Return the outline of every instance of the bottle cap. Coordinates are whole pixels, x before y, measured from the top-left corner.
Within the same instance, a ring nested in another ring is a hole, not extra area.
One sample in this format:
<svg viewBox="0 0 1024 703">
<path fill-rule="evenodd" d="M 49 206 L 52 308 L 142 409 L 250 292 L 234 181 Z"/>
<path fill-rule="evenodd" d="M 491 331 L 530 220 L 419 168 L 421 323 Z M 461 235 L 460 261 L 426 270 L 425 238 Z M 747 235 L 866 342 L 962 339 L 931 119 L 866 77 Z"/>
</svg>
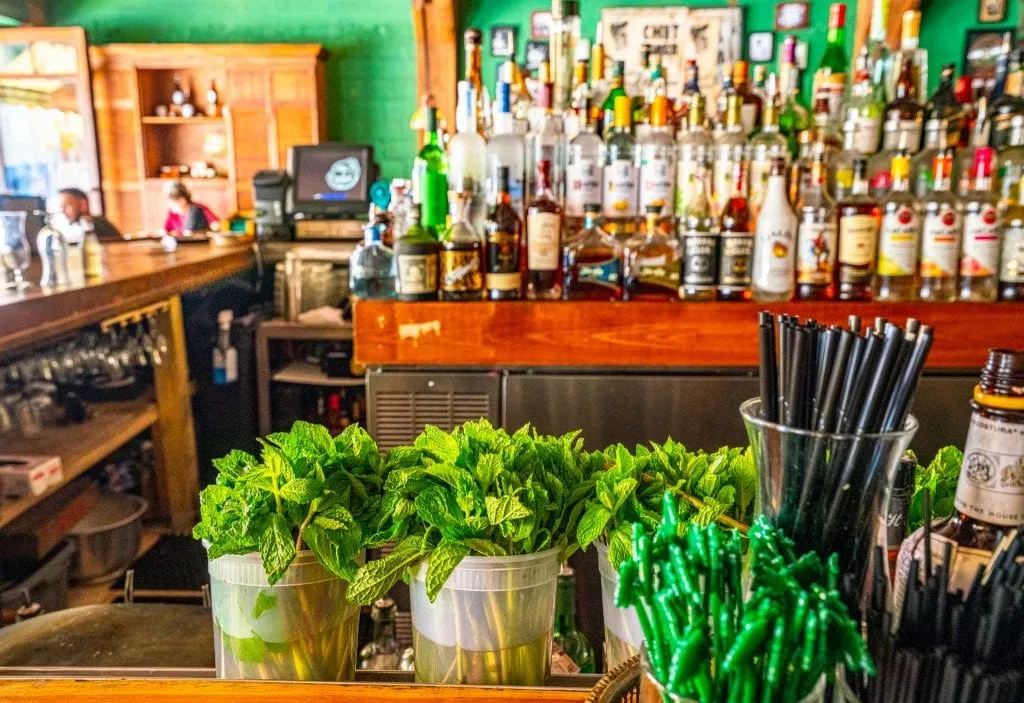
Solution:
<svg viewBox="0 0 1024 703">
<path fill-rule="evenodd" d="M 625 73 L 625 61 L 615 61 L 613 68 L 613 77 L 618 78 L 624 77 Z"/>
<path fill-rule="evenodd" d="M 650 107 L 650 121 L 652 126 L 657 127 L 662 127 L 668 125 L 668 110 L 669 102 L 667 97 L 663 95 L 656 95 Z"/>
<path fill-rule="evenodd" d="M 835 3 L 830 6 L 829 28 L 841 28 L 845 27 L 846 19 L 846 8 L 845 4 L 839 3 Z"/>
<path fill-rule="evenodd" d="M 629 96 L 619 96 L 615 97 L 614 106 L 614 127 L 629 127 L 631 123 L 632 113 L 632 104 Z"/>
<path fill-rule="evenodd" d="M 599 214 L 602 208 L 600 203 L 586 203 L 584 206 L 584 212 L 588 214 Z"/>
<path fill-rule="evenodd" d="M 904 153 L 900 153 L 892 158 L 890 169 L 890 175 L 893 180 L 909 178 L 910 168 L 910 158 Z"/>
<path fill-rule="evenodd" d="M 974 173 L 976 178 L 986 178 L 991 176 L 993 157 L 993 148 L 987 147 L 978 147 L 974 155 Z"/>
<path fill-rule="evenodd" d="M 1019 397 L 1024 397 L 1024 350 L 1000 349 L 990 349 L 986 363 L 982 370 L 979 383 L 981 390 L 985 393 L 996 395 L 1007 395 Z"/>
<path fill-rule="evenodd" d="M 479 46 L 482 42 L 482 31 L 477 28 L 470 28 L 464 31 L 464 44 L 471 46 Z"/>
<path fill-rule="evenodd" d="M 912 48 L 916 46 L 919 39 L 920 21 L 921 16 L 920 12 L 913 10 L 909 10 L 904 12 L 902 17 L 901 44 L 904 44 Z"/>
<path fill-rule="evenodd" d="M 580 61 L 587 62 L 591 59 L 591 43 L 589 39 L 585 38 L 581 38 L 577 40 L 575 48 L 574 57 L 575 61 L 580 62 Z"/>
</svg>

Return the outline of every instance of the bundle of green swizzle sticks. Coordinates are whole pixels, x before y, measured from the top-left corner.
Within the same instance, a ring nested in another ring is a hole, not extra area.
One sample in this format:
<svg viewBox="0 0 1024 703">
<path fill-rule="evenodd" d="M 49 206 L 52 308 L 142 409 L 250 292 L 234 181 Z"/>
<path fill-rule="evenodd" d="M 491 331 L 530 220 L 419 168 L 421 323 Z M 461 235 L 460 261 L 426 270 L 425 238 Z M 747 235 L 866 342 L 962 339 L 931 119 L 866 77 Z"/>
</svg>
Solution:
<svg viewBox="0 0 1024 703">
<path fill-rule="evenodd" d="M 668 694 L 704 703 L 761 702 L 796 703 L 812 693 L 823 677 L 830 676 L 841 663 L 850 672 L 874 673 L 874 664 L 838 590 L 838 563 L 834 555 L 825 564 L 815 552 L 796 556 L 792 541 L 760 517 L 749 530 L 751 580 L 748 597 L 744 598 L 742 539 L 738 532 L 712 524 L 703 529 L 692 525 L 681 536 L 673 497 L 666 492 L 663 504 L 663 521 L 652 538 L 636 524 L 633 535 L 633 556 L 621 564 L 616 606 L 635 606 L 643 630 L 649 664 L 656 680 Z"/>
</svg>

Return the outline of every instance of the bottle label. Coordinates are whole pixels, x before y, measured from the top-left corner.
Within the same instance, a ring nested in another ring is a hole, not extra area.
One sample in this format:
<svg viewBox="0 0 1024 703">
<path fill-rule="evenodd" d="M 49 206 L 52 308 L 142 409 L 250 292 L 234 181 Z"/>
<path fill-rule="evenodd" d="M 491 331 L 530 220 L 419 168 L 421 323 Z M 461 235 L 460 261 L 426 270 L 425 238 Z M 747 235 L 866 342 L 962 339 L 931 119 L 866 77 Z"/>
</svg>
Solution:
<svg viewBox="0 0 1024 703">
<path fill-rule="evenodd" d="M 602 200 L 602 173 L 597 161 L 590 159 L 581 159 L 570 164 L 567 171 L 566 215 L 581 218 L 585 215 L 585 204 L 600 204 Z"/>
<path fill-rule="evenodd" d="M 475 250 L 442 250 L 441 255 L 441 290 L 448 292 L 464 292 L 481 291 L 483 286 L 483 278 L 481 269 L 479 251 Z"/>
<path fill-rule="evenodd" d="M 794 283 L 794 249 L 795 233 L 791 223 L 783 221 L 769 222 L 772 218 L 762 215 L 758 221 L 758 228 L 754 250 L 754 271 L 752 284 L 757 288 L 768 292 L 782 294 L 792 291 Z"/>
<path fill-rule="evenodd" d="M 718 236 L 709 232 L 685 231 L 682 237 L 683 255 L 683 285 L 690 288 L 713 288 L 716 282 L 718 261 Z"/>
<path fill-rule="evenodd" d="M 952 206 L 944 204 L 938 212 L 928 213 L 925 218 L 923 229 L 920 271 L 922 277 L 935 278 L 956 276 L 959 260 L 961 232 L 961 217 Z"/>
<path fill-rule="evenodd" d="M 828 110 L 831 120 L 838 121 L 841 117 L 841 110 L 843 97 L 846 87 L 847 73 L 833 72 L 829 69 L 820 69 L 814 73 L 813 84 L 813 95 L 817 96 L 820 90 L 826 91 L 828 99 Z"/>
<path fill-rule="evenodd" d="M 673 202 L 673 193 L 675 185 L 675 167 L 672 158 L 645 158 L 640 169 L 640 193 L 639 198 L 641 211 L 645 213 L 648 206 L 660 205 L 662 215 L 670 215 Z"/>
<path fill-rule="evenodd" d="M 871 265 L 874 261 L 878 237 L 878 220 L 870 215 L 855 215 L 839 218 L 839 242 L 838 261 L 840 265 L 840 282 L 855 283 L 871 278 Z M 850 270 L 845 267 L 867 267 L 866 270 Z"/>
<path fill-rule="evenodd" d="M 675 200 L 675 211 L 677 216 L 681 216 L 689 206 L 696 194 L 698 183 L 698 175 L 703 169 L 703 173 L 710 173 L 708 165 L 699 161 L 695 158 L 685 158 L 680 160 L 678 164 Z"/>
<path fill-rule="evenodd" d="M 559 215 L 554 213 L 538 212 L 529 215 L 527 222 L 527 263 L 530 271 L 553 271 L 558 269 L 560 250 L 560 239 L 561 219 Z"/>
<path fill-rule="evenodd" d="M 907 521 L 913 490 L 891 488 L 888 508 L 884 517 L 883 529 L 885 530 L 886 544 L 889 548 L 893 548 L 901 544 L 907 536 Z"/>
<path fill-rule="evenodd" d="M 397 263 L 397 294 L 402 295 L 416 295 L 436 293 L 438 288 L 438 257 L 436 253 L 427 254 L 400 254 L 396 257 Z"/>
<path fill-rule="evenodd" d="M 605 190 L 603 202 L 603 213 L 605 217 L 616 218 L 635 216 L 638 212 L 637 201 L 637 187 L 636 168 L 630 160 L 619 159 L 606 166 L 604 170 Z"/>
<path fill-rule="evenodd" d="M 883 149 L 887 150 L 900 148 L 901 140 L 909 153 L 916 153 L 920 147 L 922 127 L 920 120 L 900 120 L 886 123 L 885 129 Z"/>
<path fill-rule="evenodd" d="M 887 213 L 883 218 L 879 246 L 877 269 L 878 275 L 897 277 L 915 275 L 917 268 L 917 257 L 919 240 L 920 220 L 913 208 L 906 205 L 901 205 L 893 212 Z"/>
<path fill-rule="evenodd" d="M 749 203 L 756 208 L 760 208 L 764 200 L 771 168 L 771 160 L 754 160 L 750 162 L 749 171 L 749 188 L 750 192 Z"/>
<path fill-rule="evenodd" d="M 741 105 L 740 112 L 740 117 L 745 136 L 753 133 L 757 126 L 757 105 L 752 102 L 745 102 Z"/>
<path fill-rule="evenodd" d="M 992 277 L 999 269 L 1000 249 L 998 215 L 995 207 L 988 203 L 983 203 L 978 211 L 967 214 L 964 222 L 963 251 L 960 266 L 960 275 L 964 277 Z"/>
<path fill-rule="evenodd" d="M 1005 283 L 1024 283 L 1024 225 L 1018 221 L 1004 230 L 1003 237 L 1000 280 Z"/>
<path fill-rule="evenodd" d="M 502 291 L 519 290 L 521 279 L 519 268 L 520 253 L 520 239 L 516 232 L 494 231 L 488 234 L 487 245 L 487 270 L 485 283 L 488 290 L 497 290 Z"/>
<path fill-rule="evenodd" d="M 865 155 L 871 155 L 878 151 L 879 140 L 881 135 L 882 122 L 881 115 L 872 117 L 864 115 L 860 115 L 856 119 L 854 146 L 857 151 Z"/>
<path fill-rule="evenodd" d="M 798 229 L 797 260 L 797 283 L 809 285 L 827 286 L 832 283 L 835 268 L 837 231 L 834 223 L 801 222 Z"/>
<path fill-rule="evenodd" d="M 1013 526 L 1024 524 L 1024 424 L 993 417 L 984 417 L 977 411 L 972 414 L 964 451 L 964 457 L 954 502 L 957 510 L 982 521 L 998 525 Z"/>
<path fill-rule="evenodd" d="M 664 256 L 639 258 L 635 262 L 637 281 L 643 285 L 659 287 L 677 291 L 679 286 L 679 261 L 670 261 Z"/>
<path fill-rule="evenodd" d="M 712 199 L 715 204 L 715 213 L 720 213 L 722 209 L 734 192 L 734 176 L 735 162 L 730 158 L 726 158 L 715 161 L 712 189 Z"/>
<path fill-rule="evenodd" d="M 720 285 L 732 287 L 749 287 L 751 283 L 751 259 L 754 247 L 754 238 L 748 234 L 736 234 L 722 233 L 720 237 Z"/>
<path fill-rule="evenodd" d="M 589 262 L 578 266 L 577 280 L 579 284 L 596 285 L 616 290 L 622 286 L 622 265 L 621 260 L 614 258 L 601 261 Z"/>
</svg>

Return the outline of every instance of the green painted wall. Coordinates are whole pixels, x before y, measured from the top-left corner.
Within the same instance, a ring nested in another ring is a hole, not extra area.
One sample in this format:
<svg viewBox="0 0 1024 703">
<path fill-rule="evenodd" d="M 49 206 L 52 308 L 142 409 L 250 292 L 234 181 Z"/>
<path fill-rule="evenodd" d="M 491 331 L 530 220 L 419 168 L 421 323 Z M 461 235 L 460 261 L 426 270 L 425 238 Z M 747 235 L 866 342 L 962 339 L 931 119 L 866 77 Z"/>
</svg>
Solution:
<svg viewBox="0 0 1024 703">
<path fill-rule="evenodd" d="M 297 0 L 289 3 L 278 0 L 52 0 L 49 15 L 52 24 L 84 26 L 92 43 L 139 42 L 306 42 L 323 44 L 330 54 L 326 67 L 328 130 L 331 139 L 372 144 L 384 177 L 406 176 L 409 172 L 416 141 L 407 123 L 416 105 L 415 68 L 416 59 L 409 0 Z"/>
</svg>

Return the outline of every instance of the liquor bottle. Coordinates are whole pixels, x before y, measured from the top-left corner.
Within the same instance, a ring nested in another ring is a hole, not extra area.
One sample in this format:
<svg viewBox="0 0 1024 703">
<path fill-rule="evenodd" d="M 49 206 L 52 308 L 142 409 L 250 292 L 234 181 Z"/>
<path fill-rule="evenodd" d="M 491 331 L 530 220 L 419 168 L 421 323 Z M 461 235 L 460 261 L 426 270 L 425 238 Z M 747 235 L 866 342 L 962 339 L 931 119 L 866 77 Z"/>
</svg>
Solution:
<svg viewBox="0 0 1024 703">
<path fill-rule="evenodd" d="M 699 165 L 693 175 L 693 194 L 679 214 L 679 228 L 682 250 L 682 277 L 679 297 L 692 301 L 709 301 L 715 298 L 719 260 L 717 223 L 712 213 L 710 196 L 707 185 L 709 170 L 705 165 Z M 735 166 L 742 171 L 744 163 L 740 162 Z M 742 172 L 738 176 L 742 181 Z"/>
<path fill-rule="evenodd" d="M 615 102 L 618 97 L 626 96 L 624 85 L 625 65 L 624 61 L 616 61 L 613 66 L 612 75 L 609 90 L 601 106 L 601 119 L 598 125 L 598 132 L 606 141 L 612 132 L 615 119 Z"/>
<path fill-rule="evenodd" d="M 552 110 L 552 97 L 553 85 L 549 80 L 541 84 L 535 97 L 538 108 L 541 112 L 541 117 L 533 126 L 527 138 L 528 165 L 530 178 L 536 175 L 539 163 L 545 161 L 550 165 L 549 185 L 554 201 L 561 204 L 565 190 L 565 150 L 564 127 L 561 113 Z M 531 193 L 537 192 L 537 184 L 530 182 Z"/>
<path fill-rule="evenodd" d="M 674 235 L 666 235 L 659 226 L 661 210 L 658 206 L 650 206 L 646 213 L 646 224 L 643 234 L 637 234 L 626 243 L 625 253 L 626 261 L 626 296 L 631 300 L 676 300 L 679 296 L 681 258 L 679 244 Z"/>
<path fill-rule="evenodd" d="M 768 180 L 773 163 L 776 158 L 784 158 L 788 164 L 790 154 L 786 138 L 779 131 L 777 102 L 770 92 L 769 99 L 763 102 L 761 131 L 749 140 L 747 149 L 749 161 L 749 200 L 756 216 L 766 193 Z"/>
<path fill-rule="evenodd" d="M 745 139 L 740 118 L 740 98 L 735 94 L 729 97 L 726 113 L 724 130 L 715 138 L 712 191 L 713 212 L 717 215 L 721 213 L 727 201 L 741 184 L 734 184 L 735 164 L 745 160 Z M 747 191 L 743 190 L 743 195 L 747 196 Z"/>
<path fill-rule="evenodd" d="M 382 245 L 383 225 L 375 223 L 364 225 L 364 241 L 356 246 L 350 258 L 349 271 L 349 283 L 352 294 L 360 299 L 387 299 L 395 297 L 395 264 L 392 250 Z"/>
<path fill-rule="evenodd" d="M 583 229 L 563 248 L 563 268 L 565 275 L 564 297 L 568 300 L 621 300 L 623 296 L 624 272 L 624 250 L 621 243 L 601 228 L 599 223 L 601 207 L 597 200 L 585 205 L 585 217 Z"/>
<path fill-rule="evenodd" d="M 700 88 L 699 75 L 699 68 L 695 59 L 688 59 L 686 63 L 685 72 L 685 80 L 682 92 L 682 99 L 686 107 L 690 105 L 694 96 L 702 95 Z M 705 108 L 707 107 L 705 102 Z"/>
<path fill-rule="evenodd" d="M 964 108 L 958 100 L 954 92 L 955 64 L 944 64 L 941 71 L 939 86 L 929 99 L 925 106 L 924 117 L 926 125 L 932 120 L 944 120 L 948 133 L 945 143 L 955 147 L 964 124 L 965 114 Z"/>
<path fill-rule="evenodd" d="M 996 72 L 995 83 L 990 94 L 988 109 L 988 119 L 990 123 L 990 145 L 999 149 L 1008 145 L 1012 118 L 1016 115 L 1024 113 L 1024 100 L 1019 96 L 1020 84 L 1020 52 L 1011 51 L 1012 36 L 1010 32 L 1005 32 L 1002 48 L 996 62 Z"/>
<path fill-rule="evenodd" d="M 899 550 L 907 536 L 909 512 L 914 491 L 917 466 L 917 460 L 909 450 L 899 461 L 889 496 L 885 519 L 885 538 L 890 578 L 895 574 Z"/>
<path fill-rule="evenodd" d="M 823 153 L 817 152 L 812 161 L 807 187 L 801 189 L 795 210 L 798 218 L 796 251 L 796 298 L 800 300 L 832 300 L 835 293 L 834 281 L 835 273 L 837 237 L 836 224 L 836 206 L 827 189 L 827 167 Z"/>
<path fill-rule="evenodd" d="M 472 199 L 468 215 L 471 223 L 481 234 L 486 213 L 485 187 L 487 164 L 487 149 L 485 139 L 477 130 L 475 89 L 470 81 L 458 81 L 457 132 L 451 139 L 448 146 L 448 191 L 463 190 L 471 193 Z"/>
<path fill-rule="evenodd" d="M 840 201 L 848 197 L 852 191 L 853 179 L 853 168 L 855 160 L 865 157 L 858 147 L 859 122 L 852 120 L 847 120 L 843 125 L 843 149 L 832 159 L 830 179 L 829 177 L 830 192 L 836 202 Z"/>
<path fill-rule="evenodd" d="M 799 70 L 796 64 L 796 50 L 797 40 L 795 36 L 790 35 L 784 40 L 779 68 L 780 91 L 782 103 L 779 119 L 781 133 L 786 137 L 789 144 L 791 153 L 796 154 L 796 142 L 798 134 L 810 126 L 810 117 L 807 109 L 803 104 L 800 98 L 800 79 Z"/>
<path fill-rule="evenodd" d="M 828 99 L 828 113 L 832 120 L 840 120 L 842 101 L 846 88 L 849 60 L 846 54 L 845 41 L 846 6 L 840 3 L 833 3 L 830 8 L 829 21 L 826 47 L 818 67 L 813 76 L 812 94 L 816 96 L 824 89 Z"/>
<path fill-rule="evenodd" d="M 520 263 L 522 244 L 523 222 L 512 201 L 510 190 L 510 169 L 506 165 L 498 168 L 498 192 L 497 201 L 485 223 L 486 248 L 484 285 L 487 298 L 491 300 L 516 300 L 521 297 L 522 279 Z"/>
<path fill-rule="evenodd" d="M 888 39 L 888 23 L 890 4 L 890 0 L 873 0 L 869 32 L 866 44 L 868 63 L 876 99 L 883 104 L 893 97 L 888 91 L 887 81 L 891 63 L 891 57 Z"/>
<path fill-rule="evenodd" d="M 868 159 L 868 170 L 869 192 L 876 200 L 882 198 L 890 191 L 892 184 L 891 164 L 893 159 L 901 153 L 911 153 L 908 146 L 909 140 L 908 132 L 899 132 L 895 146 L 883 148 L 883 150 Z"/>
<path fill-rule="evenodd" d="M 736 91 L 732 82 L 731 73 L 727 65 L 724 66 L 721 81 L 721 86 L 717 97 L 715 113 L 720 120 L 726 115 L 730 96 L 736 95 Z M 742 98 L 739 102 L 741 109 L 741 116 L 740 121 L 742 125 Z M 746 134 L 744 126 L 744 135 Z"/>
<path fill-rule="evenodd" d="M 952 183 L 952 190 L 962 197 L 973 187 L 975 175 L 974 171 L 975 153 L 980 148 L 988 147 L 990 143 L 991 123 L 988 118 L 989 110 L 989 103 L 985 97 L 981 96 L 976 103 L 977 111 L 973 127 L 968 137 L 967 146 L 956 151 L 953 162 Z M 997 153 L 995 161 L 999 162 Z"/>
<path fill-rule="evenodd" d="M 494 135 L 487 144 L 488 205 L 493 208 L 497 202 L 499 181 L 498 176 L 500 168 L 507 168 L 509 173 L 508 188 L 513 208 L 521 218 L 525 213 L 525 167 L 526 163 L 525 140 L 523 136 L 515 133 L 514 117 L 511 104 L 511 85 L 505 82 L 498 82 L 493 121 Z"/>
<path fill-rule="evenodd" d="M 763 64 L 757 64 L 753 70 L 753 82 L 751 90 L 751 94 L 761 99 L 763 103 L 768 94 L 766 86 L 768 75 L 767 67 Z"/>
<path fill-rule="evenodd" d="M 480 29 L 470 28 L 464 31 L 465 73 L 465 79 L 473 88 L 473 102 L 472 129 L 485 138 L 491 135 L 491 102 L 482 77 L 482 33 Z"/>
<path fill-rule="evenodd" d="M 1018 189 L 1018 183 L 1024 174 L 1024 115 L 1015 115 L 1011 121 L 1010 135 L 1008 145 L 1000 150 L 998 156 L 998 182 L 997 189 L 1003 201 L 1016 197 Z"/>
<path fill-rule="evenodd" d="M 86 219 L 83 224 L 84 232 L 82 247 L 84 275 L 86 279 L 95 281 L 104 277 L 104 249 L 92 225 L 91 219 Z"/>
<path fill-rule="evenodd" d="M 794 294 L 796 241 L 798 219 L 789 202 L 786 183 L 787 168 L 785 159 L 777 156 L 772 164 L 764 200 L 757 218 L 754 240 L 754 259 L 752 277 L 752 296 L 755 301 L 768 302 L 779 302 L 791 300 Z"/>
<path fill-rule="evenodd" d="M 1024 177 L 1017 182 L 1018 190 L 1005 200 L 1001 223 L 1002 236 L 1003 240 L 999 281 L 999 299 L 1006 301 L 1017 301 L 1024 300 Z"/>
<path fill-rule="evenodd" d="M 637 142 L 644 140 L 650 134 L 653 127 L 651 121 L 652 117 L 651 112 L 654 101 L 659 95 L 667 99 L 667 79 L 666 70 L 662 64 L 660 53 L 651 56 L 649 68 L 649 76 L 643 84 L 641 95 L 640 107 L 634 110 L 633 119 L 635 138 Z M 668 112 L 666 108 L 666 126 L 668 123 Z"/>
<path fill-rule="evenodd" d="M 219 101 L 219 94 L 216 88 L 215 80 L 211 78 L 209 87 L 206 93 L 206 101 L 205 114 L 209 117 L 215 117 L 220 116 L 221 113 Z"/>
<path fill-rule="evenodd" d="M 510 57 L 502 65 L 500 80 L 510 84 L 511 100 L 511 109 L 513 116 L 513 133 L 525 137 L 529 131 L 529 118 L 534 109 L 533 99 L 526 83 L 524 71 L 514 59 Z"/>
<path fill-rule="evenodd" d="M 451 214 L 451 224 L 441 240 L 440 257 L 440 298 L 445 301 L 457 301 L 478 300 L 482 298 L 484 285 L 484 273 L 483 255 L 484 245 L 481 235 L 469 219 L 474 195 L 467 188 L 449 193 L 449 206 Z"/>
<path fill-rule="evenodd" d="M 413 202 L 421 207 L 421 225 L 437 239 L 445 227 L 448 213 L 447 188 L 448 159 L 444 149 L 439 142 L 436 107 L 428 106 L 426 113 L 425 143 L 415 158 L 413 173 Z"/>
<path fill-rule="evenodd" d="M 854 121 L 856 130 L 856 149 L 862 154 L 868 156 L 878 151 L 882 129 L 882 118 L 885 106 L 883 101 L 879 100 L 871 77 L 867 45 L 858 54 L 854 80 L 850 89 L 850 97 L 845 108 L 844 120 L 847 122 Z"/>
<path fill-rule="evenodd" d="M 187 118 L 191 118 L 195 116 L 197 111 L 193 101 L 191 79 L 186 79 L 183 92 L 184 93 L 183 100 L 180 106 L 180 116 Z"/>
<path fill-rule="evenodd" d="M 902 16 L 900 48 L 891 58 L 887 80 L 890 99 L 898 97 L 896 87 L 904 70 L 908 70 L 911 77 L 910 81 L 914 89 L 915 95 L 921 98 L 927 94 L 928 76 L 928 53 L 926 49 L 921 48 L 919 36 L 921 13 L 915 10 L 907 10 Z"/>
<path fill-rule="evenodd" d="M 615 98 L 615 112 L 614 125 L 610 133 L 606 134 L 604 149 L 604 191 L 602 199 L 604 221 L 608 231 L 621 240 L 630 237 L 635 230 L 638 210 L 637 189 L 637 176 L 635 162 L 635 143 L 631 131 L 631 103 L 627 96 L 621 95 Z"/>
<path fill-rule="evenodd" d="M 218 312 L 217 317 L 218 332 L 217 341 L 212 351 L 212 361 L 213 381 L 214 385 L 228 385 L 238 381 L 238 353 L 231 340 L 231 332 L 234 316 L 232 309 L 225 309 Z"/>
<path fill-rule="evenodd" d="M 398 670 L 402 653 L 402 648 L 396 636 L 395 623 L 398 611 L 396 604 L 391 598 L 383 598 L 373 603 L 370 613 L 370 617 L 373 624 L 373 633 L 372 640 L 359 650 L 359 669 L 364 670 Z"/>
<path fill-rule="evenodd" d="M 869 195 L 866 174 L 866 161 L 859 157 L 854 164 L 854 177 L 851 195 L 837 205 L 838 225 L 838 299 L 846 301 L 870 300 L 872 279 L 875 266 L 875 255 L 879 236 L 880 212 L 876 200 Z"/>
<path fill-rule="evenodd" d="M 923 226 L 920 271 L 921 287 L 919 297 L 925 301 L 951 301 L 957 298 L 957 279 L 962 229 L 961 204 L 958 197 L 950 192 L 950 183 L 952 159 L 952 149 L 947 149 L 944 153 L 936 156 L 932 168 L 934 185 L 932 190 L 921 203 L 924 220 Z"/>
<path fill-rule="evenodd" d="M 588 203 L 601 203 L 603 181 L 602 142 L 596 131 L 591 110 L 585 110 L 578 116 L 582 123 L 580 133 L 568 144 L 567 152 L 565 213 L 566 229 L 570 232 L 578 231 L 584 219 L 584 208 Z"/>
<path fill-rule="evenodd" d="M 949 141 L 949 132 L 945 120 L 932 118 L 925 122 L 925 135 L 924 148 L 914 156 L 911 162 L 911 177 L 912 191 L 918 199 L 924 198 L 932 189 L 933 183 L 932 165 L 935 157 L 943 152 L 947 146 L 953 146 Z"/>
<path fill-rule="evenodd" d="M 754 239 L 752 231 L 751 214 L 743 183 L 744 164 L 741 160 L 736 166 L 739 184 L 725 204 L 718 218 L 719 240 L 718 284 L 716 292 L 716 299 L 727 302 L 751 300 L 751 283 L 752 261 L 754 250 Z"/>
<path fill-rule="evenodd" d="M 921 236 L 921 219 L 916 209 L 916 198 L 909 191 L 910 162 L 906 154 L 902 153 L 893 159 L 891 168 L 892 178 L 892 191 L 879 202 L 882 215 L 882 222 L 878 247 L 878 259 L 874 282 L 874 299 L 885 301 L 904 301 L 916 299 L 917 289 L 918 256 Z"/>
<path fill-rule="evenodd" d="M 536 178 L 536 191 L 528 209 L 526 231 L 527 297 L 532 300 L 558 300 L 561 296 L 560 263 L 561 251 L 562 211 L 551 188 L 552 163 L 546 159 L 537 162 Z"/>
<path fill-rule="evenodd" d="M 964 224 L 960 265 L 960 300 L 984 302 L 996 301 L 1001 249 L 998 210 L 999 195 L 992 190 L 992 171 L 993 147 L 981 147 L 975 153 L 975 179 L 974 186 L 963 199 Z"/>
<path fill-rule="evenodd" d="M 553 636 L 554 643 L 575 663 L 581 673 L 593 674 L 595 670 L 595 652 L 583 632 L 579 631 L 576 625 L 575 575 L 573 569 L 563 563 L 557 582 Z"/>
<path fill-rule="evenodd" d="M 658 206 L 660 210 L 661 217 L 671 219 L 674 211 L 674 203 L 676 168 L 676 142 L 668 123 L 669 102 L 665 95 L 656 95 L 650 107 L 650 133 L 637 145 L 637 155 L 639 178 L 639 207 L 646 212 L 649 207 Z"/>
<path fill-rule="evenodd" d="M 732 75 L 732 81 L 736 92 L 741 98 L 741 119 L 744 129 L 744 134 L 748 137 L 755 132 L 762 121 L 762 112 L 764 103 L 761 97 L 751 90 L 748 80 L 749 64 L 743 60 L 738 60 L 733 64 Z"/>
<path fill-rule="evenodd" d="M 570 105 L 573 73 L 573 62 L 577 42 L 581 34 L 581 22 L 579 14 L 580 7 L 579 0 L 552 0 L 551 8 L 550 49 L 550 58 L 553 70 L 554 96 L 553 103 L 554 109 L 560 112 L 566 111 Z"/>
<path fill-rule="evenodd" d="M 691 97 L 687 112 L 688 129 L 680 136 L 678 150 L 678 165 L 676 182 L 675 213 L 677 218 L 681 218 L 695 195 L 697 183 L 696 176 L 699 171 L 709 178 L 712 171 L 714 147 L 714 141 L 706 126 L 704 97 L 699 93 Z"/>
<path fill-rule="evenodd" d="M 606 56 L 603 39 L 603 23 L 599 21 L 595 32 L 595 38 L 591 49 L 590 64 L 590 78 L 589 83 L 592 99 L 591 108 L 593 123 L 597 129 L 600 137 L 601 107 L 608 95 L 610 88 L 606 76 Z"/>
<path fill-rule="evenodd" d="M 438 242 L 421 223 L 420 207 L 414 205 L 409 212 L 409 223 L 404 235 L 398 238 L 395 242 L 393 251 L 396 265 L 396 290 L 398 299 L 404 301 L 436 300 L 438 292 L 439 246 Z"/>
<path fill-rule="evenodd" d="M 971 135 L 977 126 L 977 119 L 978 109 L 983 104 L 988 105 L 986 96 L 980 96 L 976 103 L 972 80 L 969 76 L 961 76 L 956 79 L 955 88 L 955 94 L 957 99 L 964 111 L 964 122 L 958 140 L 952 145 L 959 148 L 969 146 Z"/>
<path fill-rule="evenodd" d="M 788 179 L 789 187 L 788 191 L 790 202 L 796 202 L 799 198 L 799 194 L 802 189 L 808 186 L 809 182 L 811 162 L 816 151 L 823 151 L 822 147 L 815 142 L 815 133 L 813 129 L 803 131 L 798 135 L 796 155 L 788 169 Z"/>
<path fill-rule="evenodd" d="M 176 72 L 172 74 L 173 89 L 170 97 L 169 114 L 173 117 L 178 117 L 182 116 L 182 108 L 186 101 L 186 94 L 182 84 L 181 74 Z"/>
<path fill-rule="evenodd" d="M 918 152 L 920 145 L 924 110 L 918 99 L 917 89 L 912 71 L 912 62 L 904 61 L 894 89 L 895 97 L 885 108 L 885 121 L 883 125 L 883 150 L 899 148 L 902 140 L 906 149 L 912 154 Z"/>
<path fill-rule="evenodd" d="M 564 120 L 566 143 L 571 142 L 580 132 L 588 116 L 591 102 L 591 92 L 587 79 L 589 58 L 578 58 L 575 64 L 570 109 L 564 111 Z M 582 39 L 577 44 L 577 51 L 587 50 L 584 55 L 589 57 L 589 40 Z"/>
</svg>

